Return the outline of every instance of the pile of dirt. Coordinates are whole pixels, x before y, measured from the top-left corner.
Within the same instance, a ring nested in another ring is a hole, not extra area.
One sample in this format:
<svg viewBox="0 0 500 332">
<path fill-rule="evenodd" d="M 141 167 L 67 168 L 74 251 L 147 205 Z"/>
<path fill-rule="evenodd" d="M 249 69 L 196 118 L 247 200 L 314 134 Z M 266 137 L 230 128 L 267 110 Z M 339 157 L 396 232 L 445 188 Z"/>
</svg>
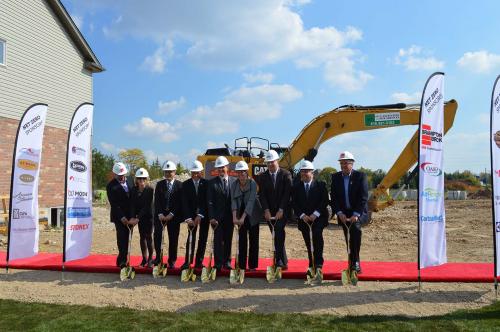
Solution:
<svg viewBox="0 0 500 332">
<path fill-rule="evenodd" d="M 480 189 L 477 191 L 468 195 L 468 198 L 471 199 L 484 199 L 491 198 L 492 196 L 492 192 L 490 189 L 486 188 L 487 189 Z"/>
</svg>

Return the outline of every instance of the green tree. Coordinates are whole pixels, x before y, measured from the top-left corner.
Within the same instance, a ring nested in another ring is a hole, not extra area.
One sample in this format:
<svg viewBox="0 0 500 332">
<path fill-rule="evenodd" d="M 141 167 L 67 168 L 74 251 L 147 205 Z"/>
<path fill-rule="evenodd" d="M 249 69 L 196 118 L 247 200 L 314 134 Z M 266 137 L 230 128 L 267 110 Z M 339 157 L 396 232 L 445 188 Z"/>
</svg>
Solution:
<svg viewBox="0 0 500 332">
<path fill-rule="evenodd" d="M 107 183 L 112 177 L 112 168 L 114 164 L 115 160 L 112 155 L 106 155 L 94 148 L 92 151 L 92 185 L 95 190 L 100 189 L 104 189 Z"/>
<path fill-rule="evenodd" d="M 142 150 L 137 148 L 128 149 L 124 150 L 119 153 L 119 160 L 126 164 L 129 170 L 129 174 L 134 175 L 136 170 L 141 167 L 146 168 L 148 167 L 147 161 L 145 156 Z"/>
<path fill-rule="evenodd" d="M 188 173 L 188 170 L 179 162 L 178 164 L 177 162 L 177 167 L 176 174 L 181 174 Z"/>
<path fill-rule="evenodd" d="M 337 172 L 337 171 L 335 168 L 331 167 L 324 167 L 318 174 L 318 179 L 325 182 L 327 186 L 328 191 L 330 191 L 331 185 L 331 175 Z"/>
<path fill-rule="evenodd" d="M 162 178 L 163 174 L 162 167 L 159 161 L 158 156 L 149 166 L 149 171 L 150 179 L 152 179 L 153 180 Z"/>
</svg>

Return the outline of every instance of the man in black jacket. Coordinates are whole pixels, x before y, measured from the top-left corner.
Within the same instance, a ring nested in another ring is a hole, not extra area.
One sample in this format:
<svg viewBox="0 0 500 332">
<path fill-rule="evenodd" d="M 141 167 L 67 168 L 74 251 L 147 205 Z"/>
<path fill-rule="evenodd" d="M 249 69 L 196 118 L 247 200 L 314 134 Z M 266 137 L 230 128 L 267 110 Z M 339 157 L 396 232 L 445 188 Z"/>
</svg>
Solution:
<svg viewBox="0 0 500 332">
<path fill-rule="evenodd" d="M 353 170 L 354 156 L 349 151 L 345 151 L 340 154 L 339 160 L 341 171 L 332 175 L 331 194 L 331 203 L 332 213 L 336 215 L 339 223 L 343 228 L 346 244 L 347 246 L 347 233 L 349 229 L 350 245 L 350 256 L 351 268 L 361 274 L 360 260 L 359 256 L 361 244 L 361 226 L 368 221 L 367 209 L 368 193 L 368 184 L 366 174 Z"/>
<path fill-rule="evenodd" d="M 279 167 L 279 156 L 277 152 L 273 150 L 269 150 L 265 157 L 265 161 L 268 167 L 267 171 L 259 175 L 258 179 L 259 187 L 259 200 L 264 211 L 264 218 L 269 223 L 274 222 L 275 238 L 276 266 L 286 270 L 287 266 L 287 258 L 285 246 L 285 228 L 288 218 L 290 195 L 292 184 L 292 178 L 289 171 Z M 275 222 L 270 219 L 275 217 Z"/>
<path fill-rule="evenodd" d="M 182 182 L 175 179 L 176 169 L 176 164 L 171 161 L 167 161 L 163 166 L 164 176 L 165 178 L 157 183 L 155 190 L 154 205 L 155 206 L 154 237 L 156 257 L 153 265 L 158 265 L 160 256 L 163 225 L 166 224 L 168 235 L 168 268 L 174 268 L 177 257 L 177 252 L 180 224 L 183 220 L 182 215 L 182 198 L 181 194 L 182 186 Z"/>
<path fill-rule="evenodd" d="M 206 217 L 206 201 L 207 181 L 202 177 L 203 167 L 200 161 L 196 160 L 190 166 L 191 178 L 183 182 L 182 189 L 182 202 L 184 218 L 189 227 L 194 227 L 192 232 L 191 251 L 191 256 L 188 258 L 188 244 L 186 240 L 186 259 L 181 269 L 187 269 L 192 262 L 193 261 L 197 230 L 200 229 L 199 233 L 198 246 L 196 252 L 195 268 L 202 268 L 209 228 L 209 223 Z"/>
<path fill-rule="evenodd" d="M 214 164 L 218 174 L 219 175 L 208 181 L 207 198 L 207 209 L 210 223 L 215 229 L 214 249 L 215 268 L 220 269 L 220 268 L 231 269 L 231 249 L 233 232 L 234 228 L 232 216 L 230 186 L 235 181 L 234 177 L 229 176 L 228 161 L 224 156 L 218 156 Z"/>
<path fill-rule="evenodd" d="M 295 182 L 292 189 L 292 205 L 295 215 L 299 220 L 298 227 L 302 234 L 307 248 L 309 260 L 309 267 L 312 267 L 312 259 L 314 255 L 315 268 L 322 268 L 324 260 L 323 253 L 324 242 L 322 233 L 324 228 L 328 225 L 329 216 L 327 208 L 328 204 L 328 193 L 325 182 L 314 180 L 314 167 L 312 162 L 306 160 L 302 162 L 300 170 L 300 181 Z M 310 247 L 311 241 L 309 228 L 307 224 L 312 225 L 312 237 L 314 253 L 311 252 Z"/>
<path fill-rule="evenodd" d="M 129 232 L 128 225 L 133 225 L 137 224 L 138 220 L 132 217 L 130 207 L 131 209 L 130 198 L 130 189 L 132 188 L 126 181 L 127 168 L 122 162 L 116 162 L 113 167 L 114 178 L 106 185 L 107 197 L 111 206 L 110 215 L 110 221 L 115 224 L 118 251 L 119 251 L 116 261 L 117 266 L 122 267 L 126 265 L 127 259 Z"/>
</svg>

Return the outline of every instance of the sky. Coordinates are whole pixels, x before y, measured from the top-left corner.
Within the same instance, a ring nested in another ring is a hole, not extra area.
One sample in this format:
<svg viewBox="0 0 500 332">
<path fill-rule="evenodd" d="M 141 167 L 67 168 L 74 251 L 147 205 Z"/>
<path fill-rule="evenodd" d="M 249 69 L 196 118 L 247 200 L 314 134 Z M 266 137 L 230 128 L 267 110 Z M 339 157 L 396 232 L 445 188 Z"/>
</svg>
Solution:
<svg viewBox="0 0 500 332">
<path fill-rule="evenodd" d="M 235 137 L 259 136 L 286 147 L 312 119 L 341 105 L 377 105 L 398 102 L 419 103 L 426 80 L 434 71 L 445 72 L 445 100 L 456 99 L 459 105 L 454 125 L 444 138 L 444 169 L 448 172 L 468 170 L 479 172 L 489 168 L 489 117 L 492 87 L 500 69 L 500 45 L 498 41 L 500 1 L 457 2 L 453 1 L 328 1 L 312 0 L 201 1 L 61 0 L 106 70 L 94 75 L 94 147 L 105 153 L 117 155 L 122 149 L 141 148 L 148 159 L 171 160 L 187 164 L 208 148 L 226 144 L 233 147 Z M 315 167 L 338 166 L 337 158 L 341 151 L 348 150 L 354 154 L 357 167 L 388 170 L 417 128 L 412 125 L 378 130 L 356 132 L 335 137 L 320 146 Z"/>
</svg>

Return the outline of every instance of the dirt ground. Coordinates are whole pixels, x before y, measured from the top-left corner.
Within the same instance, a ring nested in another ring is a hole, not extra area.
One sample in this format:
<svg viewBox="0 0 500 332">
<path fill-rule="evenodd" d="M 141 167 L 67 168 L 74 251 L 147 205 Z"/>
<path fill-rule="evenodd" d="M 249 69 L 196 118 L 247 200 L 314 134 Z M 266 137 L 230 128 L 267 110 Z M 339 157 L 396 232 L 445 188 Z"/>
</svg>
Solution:
<svg viewBox="0 0 500 332">
<path fill-rule="evenodd" d="M 65 281 L 61 283 L 61 273 L 46 271 L 14 271 L 0 274 L 0 298 L 57 303 L 124 306 L 145 310 L 152 309 L 171 311 L 218 310 L 277 312 L 330 313 L 341 315 L 382 314 L 399 314 L 413 316 L 425 316 L 446 313 L 457 309 L 478 307 L 491 303 L 495 297 L 492 284 L 425 283 L 421 293 L 417 292 L 417 283 L 362 282 L 356 287 L 343 287 L 339 281 L 327 281 L 323 285 L 315 287 L 304 285 L 302 280 L 285 280 L 272 285 L 261 279 L 247 279 L 244 284 L 237 287 L 229 286 L 226 278 L 220 278 L 212 284 L 191 283 L 183 284 L 173 276 L 157 281 L 148 275 L 138 275 L 135 280 L 121 283 L 114 274 L 65 273 Z M 491 201 L 487 199 L 482 200 L 446 201 L 448 262 L 493 262 L 493 251 L 491 217 Z M 395 206 L 375 214 L 373 223 L 363 229 L 361 261 L 417 261 L 417 243 L 416 202 L 397 202 Z M 94 207 L 94 228 L 93 253 L 116 253 L 116 242 L 113 224 L 109 223 L 109 213 L 107 207 Z M 341 230 L 332 223 L 324 232 L 325 244 L 324 257 L 328 260 L 345 260 L 345 249 Z M 287 227 L 286 245 L 289 258 L 306 258 L 307 254 L 301 235 L 294 225 Z M 62 252 L 62 229 L 41 230 L 40 252 Z M 260 232 L 260 257 L 271 257 L 271 236 L 267 226 L 262 225 Z M 181 226 L 179 253 L 180 258 L 185 249 L 186 228 Z M 134 234 L 133 255 L 139 255 L 138 234 Z"/>
</svg>

